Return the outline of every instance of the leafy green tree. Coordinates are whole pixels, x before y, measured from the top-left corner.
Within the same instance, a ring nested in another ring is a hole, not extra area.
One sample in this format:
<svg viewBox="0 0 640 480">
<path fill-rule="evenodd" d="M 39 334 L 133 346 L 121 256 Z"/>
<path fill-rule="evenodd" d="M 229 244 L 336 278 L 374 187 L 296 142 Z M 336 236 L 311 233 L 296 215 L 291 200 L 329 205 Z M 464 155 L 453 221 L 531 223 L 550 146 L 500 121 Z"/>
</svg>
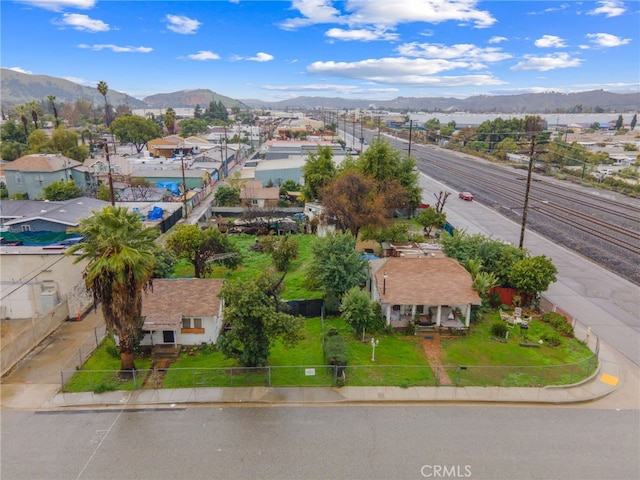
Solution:
<svg viewBox="0 0 640 480">
<path fill-rule="evenodd" d="M 206 120 L 201 119 L 197 118 L 192 118 L 186 119 L 180 121 L 178 125 L 179 127 L 179 135 L 185 138 L 191 136 L 195 136 L 207 130 L 207 124 Z"/>
<path fill-rule="evenodd" d="M 43 187 L 43 197 L 45 200 L 56 201 L 61 201 L 81 197 L 83 192 L 80 187 L 72 180 L 64 181 L 63 180 L 55 182 Z"/>
<path fill-rule="evenodd" d="M 242 259 L 239 249 L 230 239 L 227 235 L 221 232 L 213 225 L 203 230 L 197 225 L 180 224 L 176 227 L 174 232 L 166 240 L 166 247 L 172 250 L 178 258 L 186 259 L 193 265 L 195 278 L 205 278 L 210 272 L 215 262 L 219 262 L 228 268 L 234 269 L 241 263 Z"/>
<path fill-rule="evenodd" d="M 142 294 L 150 285 L 155 262 L 155 239 L 158 234 L 157 229 L 144 227 L 138 214 L 125 208 L 109 206 L 80 221 L 79 227 L 73 231 L 85 237 L 82 242 L 68 248 L 66 255 L 75 255 L 74 263 L 88 260 L 84 273 L 86 287 L 92 292 L 96 306 L 100 303 L 108 331 L 118 336 L 121 356 L 121 372 L 135 370 L 134 346 L 139 336 L 141 326 Z"/>
<path fill-rule="evenodd" d="M 509 275 L 511 284 L 520 292 L 531 296 L 535 298 L 541 293 L 547 290 L 550 284 L 556 281 L 557 270 L 550 259 L 543 255 L 539 256 L 524 258 L 513 265 Z"/>
<path fill-rule="evenodd" d="M 281 287 L 282 278 L 275 278 L 265 273 L 249 280 L 238 280 L 225 282 L 220 295 L 224 301 L 224 320 L 230 328 L 218 338 L 217 346 L 226 357 L 236 359 L 243 367 L 262 367 L 267 365 L 271 345 L 277 340 L 281 340 L 286 347 L 292 347 L 302 339 L 304 326 L 303 319 L 285 313 L 277 296 Z"/>
<path fill-rule="evenodd" d="M 22 152 L 27 150 L 27 146 L 25 144 L 21 144 L 17 142 L 11 141 L 3 141 L 0 147 L 0 157 L 7 161 L 12 161 L 22 156 Z"/>
<path fill-rule="evenodd" d="M 426 237 L 430 236 L 432 228 L 435 227 L 443 227 L 446 223 L 446 213 L 442 212 L 438 212 L 432 207 L 421 210 L 416 216 L 415 219 L 417 223 L 423 227 L 423 232 Z"/>
<path fill-rule="evenodd" d="M 218 206 L 236 206 L 240 204 L 240 194 L 239 189 L 231 186 L 221 185 L 216 190 L 214 197 L 215 201 Z"/>
<path fill-rule="evenodd" d="M 4 143 L 5 142 L 15 142 L 21 144 L 26 144 L 27 138 L 23 129 L 14 121 L 8 120 L 10 121 L 3 122 L 0 126 L 0 141 Z"/>
<path fill-rule="evenodd" d="M 372 301 L 367 293 L 359 287 L 353 287 L 344 294 L 341 304 L 340 311 L 345 322 L 351 326 L 357 333 L 362 333 L 362 339 L 364 342 L 366 330 L 372 331 L 378 327 L 380 322 L 379 318 L 376 314 L 375 302 Z"/>
<path fill-rule="evenodd" d="M 319 147 L 317 153 L 309 152 L 303 170 L 304 186 L 302 192 L 304 199 L 309 202 L 321 200 L 321 190 L 336 176 L 336 168 L 333 162 L 333 155 L 329 147 Z"/>
<path fill-rule="evenodd" d="M 78 161 L 83 161 L 89 156 L 89 152 L 86 146 L 79 145 L 78 140 L 78 134 L 74 131 L 63 127 L 59 127 L 52 131 L 50 148 L 55 152 L 59 152 L 63 155 Z"/>
<path fill-rule="evenodd" d="M 154 254 L 156 261 L 154 268 L 152 278 L 170 278 L 178 261 L 177 257 L 174 252 L 169 249 L 158 246 Z"/>
<path fill-rule="evenodd" d="M 326 306 L 328 310 L 334 312 L 338 310 L 340 305 L 340 300 L 343 294 L 353 287 L 361 285 L 366 282 L 368 274 L 368 264 L 355 249 L 356 239 L 352 235 L 340 233 L 336 234 L 329 234 L 325 237 L 317 237 L 312 246 L 313 257 L 307 266 L 306 279 L 311 288 L 322 288 L 325 292 Z"/>
<path fill-rule="evenodd" d="M 51 138 L 42 130 L 33 130 L 29 135 L 27 143 L 29 147 L 29 154 L 42 153 L 55 153 L 52 145 Z"/>
<path fill-rule="evenodd" d="M 282 236 L 275 244 L 271 254 L 274 264 L 274 265 L 279 272 L 286 272 L 288 269 L 291 263 L 298 255 L 298 243 L 292 236 L 286 235 L 288 236 Z"/>
<path fill-rule="evenodd" d="M 194 118 L 197 119 L 201 119 L 202 115 L 202 109 L 200 105 L 198 104 L 197 104 L 194 109 Z"/>
<path fill-rule="evenodd" d="M 0 182 L 0 199 L 8 199 L 9 195 L 8 194 L 8 190 L 5 183 L 4 182 Z"/>
<path fill-rule="evenodd" d="M 150 140 L 160 137 L 162 132 L 160 128 L 153 120 L 131 115 L 124 115 L 114 120 L 110 127 L 110 131 L 122 142 L 133 143 L 138 153 L 143 149 L 146 143 Z"/>
</svg>

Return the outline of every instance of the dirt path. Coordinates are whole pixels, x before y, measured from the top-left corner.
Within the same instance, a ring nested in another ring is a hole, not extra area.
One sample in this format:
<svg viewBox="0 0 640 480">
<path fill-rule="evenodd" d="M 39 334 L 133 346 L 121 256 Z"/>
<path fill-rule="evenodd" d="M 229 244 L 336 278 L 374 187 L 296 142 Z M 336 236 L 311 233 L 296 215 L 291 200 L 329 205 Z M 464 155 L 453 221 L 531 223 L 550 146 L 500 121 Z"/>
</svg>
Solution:
<svg viewBox="0 0 640 480">
<path fill-rule="evenodd" d="M 439 385 L 452 385 L 453 383 L 443 366 L 441 361 L 442 351 L 440 347 L 440 336 L 436 333 L 425 336 L 431 338 L 422 338 L 421 342 L 422 344 L 428 360 L 434 374 L 437 377 Z"/>
</svg>

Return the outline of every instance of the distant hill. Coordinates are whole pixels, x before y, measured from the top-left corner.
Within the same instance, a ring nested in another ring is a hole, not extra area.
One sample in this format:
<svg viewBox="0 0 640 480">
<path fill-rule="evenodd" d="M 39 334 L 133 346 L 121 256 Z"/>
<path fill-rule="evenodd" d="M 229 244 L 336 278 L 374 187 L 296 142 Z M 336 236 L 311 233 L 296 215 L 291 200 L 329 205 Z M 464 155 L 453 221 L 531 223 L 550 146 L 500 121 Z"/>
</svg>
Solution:
<svg viewBox="0 0 640 480">
<path fill-rule="evenodd" d="M 194 107 L 199 104 L 203 110 L 209 105 L 211 101 L 220 102 L 227 108 L 231 108 L 237 106 L 243 110 L 248 110 L 251 108 L 242 102 L 206 89 L 194 89 L 190 90 L 185 90 L 169 93 L 157 94 L 145 97 L 143 100 L 150 108 L 165 108 L 170 107 L 175 108 Z"/>
<path fill-rule="evenodd" d="M 13 105 L 22 104 L 34 100 L 40 102 L 46 100 L 49 95 L 54 95 L 58 103 L 72 102 L 85 97 L 94 104 L 103 104 L 105 98 L 94 88 L 85 86 L 60 78 L 43 75 L 34 75 L 21 73 L 10 69 L 0 68 L 0 96 L 3 108 Z M 109 103 L 115 106 L 125 104 L 133 108 L 144 108 L 145 104 L 140 100 L 120 92 L 109 89 L 107 96 Z"/>
<path fill-rule="evenodd" d="M 246 99 L 241 101 L 254 108 L 286 110 L 287 108 L 304 109 L 322 108 L 335 109 L 375 108 L 384 110 L 407 111 L 460 111 L 484 113 L 494 112 L 501 113 L 554 113 L 560 111 L 575 113 L 587 112 L 601 109 L 606 112 L 637 112 L 640 108 L 640 93 L 619 94 L 600 90 L 570 93 L 559 93 L 555 92 L 512 95 L 488 95 L 474 96 L 463 99 L 443 97 L 399 97 L 387 101 L 367 100 L 355 100 L 325 97 L 298 97 L 277 102 L 265 102 L 260 100 Z"/>
</svg>

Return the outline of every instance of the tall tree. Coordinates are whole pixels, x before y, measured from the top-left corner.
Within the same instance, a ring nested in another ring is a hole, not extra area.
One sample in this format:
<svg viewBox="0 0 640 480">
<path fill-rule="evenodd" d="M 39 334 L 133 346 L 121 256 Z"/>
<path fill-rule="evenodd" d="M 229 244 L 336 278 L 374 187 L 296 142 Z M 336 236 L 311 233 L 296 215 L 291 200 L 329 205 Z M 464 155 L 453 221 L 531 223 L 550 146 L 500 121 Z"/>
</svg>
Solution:
<svg viewBox="0 0 640 480">
<path fill-rule="evenodd" d="M 387 221 L 386 215 L 387 199 L 384 195 L 379 195 L 378 186 L 374 179 L 370 178 L 358 171 L 352 170 L 341 174 L 321 190 L 322 202 L 325 214 L 328 218 L 335 219 L 339 228 L 350 233 L 357 238 L 361 228 L 365 226 L 383 226 Z"/>
<path fill-rule="evenodd" d="M 156 246 L 154 240 L 158 234 L 157 229 L 144 227 L 138 214 L 122 207 L 109 206 L 80 221 L 80 225 L 75 231 L 83 236 L 84 241 L 68 248 L 67 255 L 76 255 L 74 262 L 89 260 L 84 272 L 85 286 L 92 292 L 96 306 L 100 303 L 108 331 L 118 336 L 121 356 L 121 373 L 135 370 L 134 353 L 134 346 L 139 336 L 141 325 L 142 295 L 150 285 L 155 262 L 154 252 Z"/>
<path fill-rule="evenodd" d="M 437 212 L 435 208 L 430 207 L 420 211 L 415 218 L 416 222 L 423 227 L 423 234 L 427 237 L 429 237 L 434 226 L 435 227 L 443 227 L 446 222 L 446 214 L 443 212 Z"/>
<path fill-rule="evenodd" d="M 366 281 L 368 273 L 368 264 L 355 249 L 356 240 L 352 235 L 340 233 L 336 234 L 330 234 L 325 237 L 317 237 L 312 246 L 313 257 L 307 266 L 306 277 L 308 284 L 313 288 L 320 288 L 324 290 L 327 309 L 331 311 L 338 311 L 342 295 L 354 286 L 359 286 Z"/>
<path fill-rule="evenodd" d="M 28 120 L 26 116 L 27 115 L 22 114 L 20 117 L 21 122 L 23 125 L 25 137 L 28 137 L 29 133 L 28 132 Z"/>
<path fill-rule="evenodd" d="M 170 107 L 168 107 L 165 112 L 163 121 L 166 131 L 170 136 L 176 132 L 176 113 L 174 109 Z"/>
<path fill-rule="evenodd" d="M 634 131 L 637 121 L 637 114 L 634 114 L 630 123 L 630 130 Z"/>
<path fill-rule="evenodd" d="M 111 123 L 111 119 L 110 108 L 107 100 L 108 86 L 105 81 L 99 81 L 97 85 L 97 89 L 99 93 L 103 96 L 104 100 L 104 115 L 105 125 L 110 128 Z"/>
<path fill-rule="evenodd" d="M 35 128 L 37 129 L 39 128 L 38 123 L 38 112 L 34 109 L 31 110 L 31 114 L 34 124 Z"/>
<path fill-rule="evenodd" d="M 311 202 L 321 200 L 322 195 L 320 190 L 325 186 L 333 179 L 336 173 L 336 168 L 333 162 L 333 155 L 329 147 L 319 147 L 317 153 L 309 152 L 303 169 L 304 186 L 302 192 L 303 196 L 307 202 Z"/>
<path fill-rule="evenodd" d="M 198 225 L 190 225 L 182 224 L 177 226 L 173 234 L 166 239 L 166 247 L 170 249 L 180 258 L 186 259 L 193 265 L 195 278 L 204 278 L 211 270 L 215 262 L 220 262 L 228 268 L 236 268 L 242 261 L 239 249 L 230 239 L 227 235 L 221 232 L 214 225 L 202 230 Z"/>
<path fill-rule="evenodd" d="M 48 95 L 47 98 L 51 106 L 54 115 L 55 121 L 55 128 L 58 128 L 60 124 L 59 120 L 58 115 L 57 109 L 55 104 L 56 96 L 52 95 Z"/>
<path fill-rule="evenodd" d="M 145 145 L 148 141 L 157 138 L 161 136 L 161 128 L 153 120 L 133 115 L 124 115 L 114 120 L 111 125 L 110 130 L 121 142 L 131 143 L 135 146 L 137 153 L 141 152 Z"/>
<path fill-rule="evenodd" d="M 271 345 L 279 338 L 286 347 L 292 347 L 302 339 L 304 324 L 302 319 L 283 312 L 278 297 L 283 277 L 277 278 L 265 273 L 263 273 L 253 279 L 229 281 L 224 284 L 220 295 L 224 301 L 224 320 L 231 327 L 218 338 L 217 346 L 225 356 L 236 359 L 243 367 L 262 367 L 267 365 Z"/>
<path fill-rule="evenodd" d="M 620 130 L 623 126 L 624 125 L 623 116 L 621 115 L 620 114 L 616 121 L 615 126 L 616 131 Z"/>
<path fill-rule="evenodd" d="M 509 276 L 511 284 L 520 292 L 535 298 L 541 293 L 547 290 L 550 284 L 556 281 L 557 270 L 550 259 L 543 255 L 539 256 L 524 258 L 513 265 Z"/>
</svg>

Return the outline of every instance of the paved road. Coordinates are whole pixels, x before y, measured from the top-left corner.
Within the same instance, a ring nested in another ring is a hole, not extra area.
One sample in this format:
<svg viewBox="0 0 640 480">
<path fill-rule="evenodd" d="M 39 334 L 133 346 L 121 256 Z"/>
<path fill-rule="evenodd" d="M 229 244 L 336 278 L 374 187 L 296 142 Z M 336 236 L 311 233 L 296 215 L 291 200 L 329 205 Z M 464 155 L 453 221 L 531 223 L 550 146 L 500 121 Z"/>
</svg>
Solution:
<svg viewBox="0 0 640 480">
<path fill-rule="evenodd" d="M 486 479 L 614 479 L 619 480 L 640 478 L 638 410 L 606 410 L 449 406 L 406 406 L 402 407 L 361 407 L 179 408 L 160 410 L 122 410 L 70 412 L 2 412 L 2 466 L 0 472 L 3 480 L 26 479 L 218 479 L 411 479 L 436 478 L 435 471 L 455 471 L 457 478 Z"/>
</svg>

